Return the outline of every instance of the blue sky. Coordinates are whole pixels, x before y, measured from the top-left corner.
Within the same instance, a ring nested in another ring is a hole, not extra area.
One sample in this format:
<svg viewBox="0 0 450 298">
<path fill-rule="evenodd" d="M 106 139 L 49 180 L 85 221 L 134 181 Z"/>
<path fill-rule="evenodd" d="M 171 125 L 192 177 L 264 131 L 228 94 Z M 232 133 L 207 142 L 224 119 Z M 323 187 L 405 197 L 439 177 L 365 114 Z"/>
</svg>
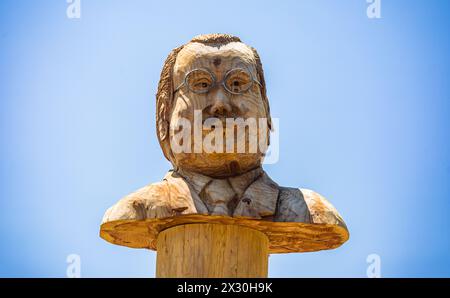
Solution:
<svg viewBox="0 0 450 298">
<path fill-rule="evenodd" d="M 343 216 L 350 230 L 350 240 L 337 250 L 300 254 L 271 255 L 269 277 L 366 277 L 367 256 L 375 253 L 381 257 L 381 274 L 385 277 L 450 277 L 450 119 L 450 1 L 381 0 L 381 19 L 368 19 L 366 0 L 251 1 L 145 1 L 81 0 L 81 19 L 68 19 L 66 15 L 67 1 L 0 1 L 0 277 L 66 277 L 67 255 L 74 253 L 80 256 L 82 277 L 152 277 L 155 272 L 156 253 L 112 245 L 99 238 L 99 225 L 104 211 L 121 197 L 151 182 L 159 181 L 170 167 L 160 151 L 155 132 L 155 93 L 163 61 L 171 49 L 202 33 L 232 33 L 258 49 L 264 67 L 272 115 L 280 119 L 280 161 L 264 168 L 280 185 L 310 188 L 327 197 Z"/>
</svg>

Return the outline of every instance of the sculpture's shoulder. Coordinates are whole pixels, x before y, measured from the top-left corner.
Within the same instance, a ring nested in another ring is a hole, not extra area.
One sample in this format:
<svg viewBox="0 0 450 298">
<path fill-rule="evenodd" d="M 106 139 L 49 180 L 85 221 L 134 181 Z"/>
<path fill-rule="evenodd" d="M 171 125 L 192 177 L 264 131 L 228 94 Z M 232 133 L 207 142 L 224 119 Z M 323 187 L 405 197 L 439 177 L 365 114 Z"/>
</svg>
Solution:
<svg viewBox="0 0 450 298">
<path fill-rule="evenodd" d="M 114 205 L 107 210 L 103 218 L 102 223 L 118 220 L 142 220 L 150 218 L 163 218 L 179 214 L 183 214 L 196 213 L 196 209 L 193 203 L 189 187 L 183 179 L 170 171 L 166 175 L 162 181 L 150 184 L 139 189 L 122 198 Z"/>
<path fill-rule="evenodd" d="M 274 221 L 297 222 L 301 222 L 319 224 L 331 224 L 346 227 L 342 218 L 338 212 L 331 203 L 330 203 L 321 195 L 311 190 L 302 188 L 280 187 L 280 192 L 279 196 L 277 213 Z"/>
<path fill-rule="evenodd" d="M 277 209 L 274 221 L 287 222 L 302 222 L 309 223 L 311 222 L 310 213 L 301 190 L 297 188 L 285 187 L 280 186 L 278 198 Z"/>
<path fill-rule="evenodd" d="M 321 195 L 314 191 L 307 189 L 301 189 L 301 191 L 310 212 L 311 218 L 311 223 L 322 224 L 327 224 L 338 225 L 346 228 L 345 222 L 339 213 L 333 205 L 326 199 Z"/>
</svg>

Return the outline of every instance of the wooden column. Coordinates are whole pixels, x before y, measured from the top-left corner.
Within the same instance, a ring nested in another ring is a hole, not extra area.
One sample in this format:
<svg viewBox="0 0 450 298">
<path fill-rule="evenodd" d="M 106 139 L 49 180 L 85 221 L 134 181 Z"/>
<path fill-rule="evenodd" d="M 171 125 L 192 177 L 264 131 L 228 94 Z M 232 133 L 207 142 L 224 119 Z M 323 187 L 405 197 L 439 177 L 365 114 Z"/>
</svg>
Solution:
<svg viewBox="0 0 450 298">
<path fill-rule="evenodd" d="M 157 240 L 157 260 L 156 277 L 197 277 L 201 278 L 214 277 L 267 277 L 268 267 L 268 250 L 269 244 L 267 236 L 261 232 L 253 229 L 236 225 L 214 224 L 186 224 L 168 228 L 159 234 Z"/>
</svg>

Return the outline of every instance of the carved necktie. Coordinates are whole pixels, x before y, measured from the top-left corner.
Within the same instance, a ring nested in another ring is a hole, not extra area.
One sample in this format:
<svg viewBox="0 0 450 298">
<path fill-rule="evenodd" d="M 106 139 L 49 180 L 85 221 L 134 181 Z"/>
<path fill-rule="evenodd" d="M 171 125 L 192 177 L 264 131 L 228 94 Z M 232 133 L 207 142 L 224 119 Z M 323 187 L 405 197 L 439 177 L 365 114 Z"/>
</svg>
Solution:
<svg viewBox="0 0 450 298">
<path fill-rule="evenodd" d="M 200 197 L 207 207 L 211 215 L 226 215 L 231 216 L 233 212 L 235 206 L 238 199 L 236 194 L 227 179 L 212 179 L 207 185 L 200 194 Z"/>
</svg>

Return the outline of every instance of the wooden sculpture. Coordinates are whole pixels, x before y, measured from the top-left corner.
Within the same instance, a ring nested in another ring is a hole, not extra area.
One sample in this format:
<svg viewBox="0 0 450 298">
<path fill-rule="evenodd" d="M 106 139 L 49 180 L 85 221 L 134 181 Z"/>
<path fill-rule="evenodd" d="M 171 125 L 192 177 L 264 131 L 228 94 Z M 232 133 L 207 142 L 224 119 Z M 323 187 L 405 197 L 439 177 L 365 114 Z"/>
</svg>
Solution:
<svg viewBox="0 0 450 298">
<path fill-rule="evenodd" d="M 157 277 L 267 277 L 268 253 L 308 252 L 335 248 L 346 242 L 349 236 L 345 223 L 334 207 L 319 194 L 311 190 L 279 186 L 263 170 L 262 163 L 270 138 L 271 120 L 261 60 L 255 49 L 242 43 L 238 37 L 225 34 L 209 34 L 195 37 L 188 43 L 173 50 L 164 63 L 156 97 L 157 112 L 156 117 L 157 134 L 163 153 L 173 166 L 161 182 L 150 184 L 126 196 L 105 212 L 99 236 L 112 243 L 135 248 L 148 248 L 157 251 Z M 229 125 L 229 119 L 256 119 L 241 130 Z M 244 149 L 239 148 L 239 138 L 243 139 Z M 258 144 L 263 146 L 255 146 L 255 135 L 259 136 Z M 257 129 L 251 129 L 250 125 L 256 123 Z M 187 125 L 191 129 L 182 131 Z M 226 141 L 219 141 L 220 137 L 224 137 Z"/>
</svg>

